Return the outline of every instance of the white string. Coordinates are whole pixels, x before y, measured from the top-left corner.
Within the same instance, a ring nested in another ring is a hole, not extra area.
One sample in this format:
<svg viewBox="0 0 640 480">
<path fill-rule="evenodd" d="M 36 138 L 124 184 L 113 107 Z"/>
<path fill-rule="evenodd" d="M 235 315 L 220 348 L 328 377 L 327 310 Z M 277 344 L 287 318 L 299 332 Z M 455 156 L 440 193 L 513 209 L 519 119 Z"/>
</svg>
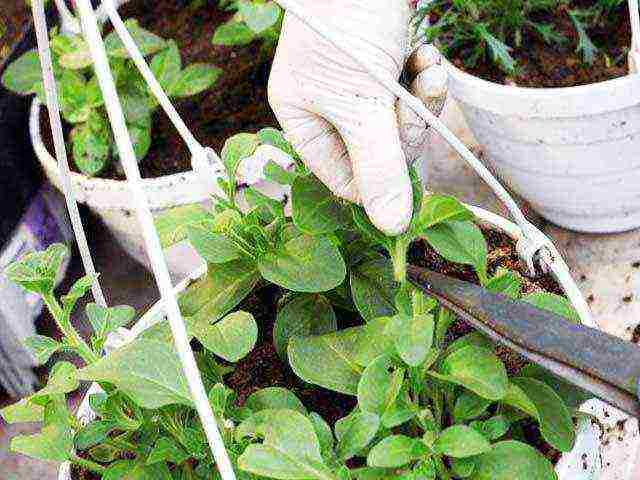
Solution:
<svg viewBox="0 0 640 480">
<path fill-rule="evenodd" d="M 223 480 L 235 480 L 235 475 L 214 417 L 189 341 L 189 337 L 176 300 L 168 270 L 149 206 L 140 182 L 141 178 L 133 148 L 110 68 L 107 56 L 95 14 L 88 0 L 76 0 L 77 7 L 83 32 L 91 54 L 95 71 L 103 96 L 122 164 L 130 187 L 137 216 L 141 226 L 146 248 L 157 285 L 161 294 L 161 300 L 165 306 L 174 341 L 190 391 L 218 469 Z"/>
<path fill-rule="evenodd" d="M 353 60 L 384 87 L 397 97 L 401 99 L 432 128 L 440 134 L 449 144 L 476 172 L 487 184 L 506 207 L 514 220 L 522 230 L 524 234 L 518 247 L 532 274 L 536 274 L 533 258 L 543 247 L 552 247 L 550 240 L 532 224 L 528 221 L 516 203 L 507 191 L 482 163 L 446 126 L 439 118 L 426 108 L 423 102 L 407 91 L 402 85 L 381 75 L 358 56 L 358 49 L 349 50 L 343 46 L 352 43 L 341 40 L 348 35 L 343 32 L 339 33 L 337 28 L 326 28 L 304 10 L 296 0 L 274 0 L 286 10 L 297 17 L 319 35 Z M 354 38 L 353 33 L 348 33 L 349 38 Z"/>
<path fill-rule="evenodd" d="M 65 0 L 55 0 L 55 4 L 59 14 L 60 19 L 61 31 L 62 35 L 75 34 L 80 34 L 80 27 L 78 22 L 72 14 L 68 8 Z"/>
<path fill-rule="evenodd" d="M 31 3 L 40 61 L 43 74 L 43 82 L 50 123 L 54 144 L 55 154 L 60 170 L 61 185 L 84 268 L 86 274 L 92 276 L 92 292 L 95 302 L 105 308 L 106 301 L 98 279 L 78 208 L 77 202 L 71 181 L 68 161 L 61 120 L 58 100 L 57 87 L 53 71 L 50 46 L 43 0 L 32 0 Z"/>
</svg>

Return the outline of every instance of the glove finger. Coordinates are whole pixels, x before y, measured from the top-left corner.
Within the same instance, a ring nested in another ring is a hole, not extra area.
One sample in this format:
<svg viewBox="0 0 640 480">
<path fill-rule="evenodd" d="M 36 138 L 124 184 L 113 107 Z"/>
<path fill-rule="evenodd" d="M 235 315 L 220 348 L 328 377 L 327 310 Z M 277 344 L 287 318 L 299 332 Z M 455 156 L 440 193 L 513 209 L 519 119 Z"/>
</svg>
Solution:
<svg viewBox="0 0 640 480">
<path fill-rule="evenodd" d="M 318 115 L 296 107 L 284 107 L 289 110 L 285 113 L 283 108 L 275 108 L 280 123 L 288 139 L 296 150 L 309 170 L 321 180 L 336 196 L 358 204 L 358 191 L 354 179 L 352 168 L 344 142 L 334 127 L 327 121 Z"/>
<path fill-rule="evenodd" d="M 351 161 L 354 175 L 362 204 L 374 225 L 387 234 L 394 235 L 402 233 L 409 225 L 412 215 L 412 188 L 405 156 L 401 147 L 397 114 L 392 101 L 383 103 L 382 102 L 364 102 L 354 111 L 356 118 L 363 119 L 354 126 L 349 119 L 344 127 L 337 123 L 338 130 L 343 133 Z"/>
<path fill-rule="evenodd" d="M 426 122 L 414 112 L 405 101 L 399 99 L 397 108 L 400 127 L 400 135 L 407 160 L 410 165 L 421 156 L 432 133 Z M 447 93 L 447 73 L 441 65 L 435 65 L 420 73 L 411 84 L 410 89 L 411 93 L 420 99 L 434 115 L 439 116 L 443 109 Z"/>
</svg>

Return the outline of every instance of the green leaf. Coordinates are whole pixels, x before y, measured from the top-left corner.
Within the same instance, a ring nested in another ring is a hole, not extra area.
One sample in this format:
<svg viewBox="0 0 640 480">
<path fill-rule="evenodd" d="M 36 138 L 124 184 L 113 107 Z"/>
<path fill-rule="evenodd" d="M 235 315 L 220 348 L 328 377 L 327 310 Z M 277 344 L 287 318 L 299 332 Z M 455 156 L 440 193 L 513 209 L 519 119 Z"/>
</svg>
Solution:
<svg viewBox="0 0 640 480">
<path fill-rule="evenodd" d="M 25 339 L 23 343 L 25 347 L 35 358 L 38 365 L 44 364 L 49 360 L 52 355 L 62 348 L 62 344 L 48 337 L 39 335 L 35 335 Z"/>
<path fill-rule="evenodd" d="M 538 365 L 530 364 L 522 368 L 519 373 L 519 376 L 524 377 L 533 378 L 543 382 L 555 391 L 570 409 L 576 409 L 588 400 L 594 397 L 593 395 L 557 377 Z"/>
<path fill-rule="evenodd" d="M 471 265 L 475 268 L 482 281 L 486 278 L 487 247 L 485 239 L 480 230 L 474 223 L 467 221 L 453 221 L 435 225 L 423 233 L 424 237 L 433 248 L 448 261 L 456 263 Z"/>
<path fill-rule="evenodd" d="M 475 421 L 470 424 L 471 427 L 486 437 L 490 441 L 496 440 L 504 436 L 508 431 L 510 427 L 510 423 L 505 416 L 497 415 L 486 420 L 480 421 Z"/>
<path fill-rule="evenodd" d="M 320 445 L 321 451 L 323 458 L 331 457 L 333 455 L 334 437 L 330 427 L 327 423 L 321 416 L 314 412 L 307 415 L 312 424 Z"/>
<path fill-rule="evenodd" d="M 359 312 L 367 322 L 375 318 L 392 316 L 396 314 L 395 297 L 398 286 L 394 279 L 392 266 L 390 260 L 383 258 L 378 258 L 357 266 L 350 271 L 350 279 L 352 298 Z"/>
<path fill-rule="evenodd" d="M 147 116 L 132 124 L 128 124 L 128 130 L 132 142 L 135 155 L 138 162 L 145 158 L 151 146 L 151 118 Z"/>
<path fill-rule="evenodd" d="M 169 90 L 178 80 L 182 67 L 181 56 L 177 45 L 175 41 L 171 40 L 168 43 L 168 47 L 155 55 L 150 62 L 150 68 L 154 75 L 164 90 Z"/>
<path fill-rule="evenodd" d="M 304 232 L 314 235 L 330 233 L 349 225 L 351 216 L 349 211 L 331 192 L 323 183 L 313 176 L 298 176 L 293 183 L 291 192 L 292 210 L 292 217 L 295 225 Z"/>
<path fill-rule="evenodd" d="M 555 448 L 563 452 L 569 452 L 573 448 L 575 441 L 575 430 L 570 412 L 562 400 L 555 391 L 541 381 L 530 378 L 518 377 L 511 379 L 512 383 L 519 387 L 534 404 L 538 413 L 537 417 L 540 425 L 540 430 L 542 435 L 547 442 Z"/>
<path fill-rule="evenodd" d="M 500 401 L 504 404 L 512 406 L 534 418 L 538 418 L 538 413 L 535 405 L 521 388 L 513 382 L 509 382 L 505 396 Z"/>
<path fill-rule="evenodd" d="M 226 140 L 221 153 L 221 159 L 227 171 L 230 185 L 230 190 L 227 192 L 229 199 L 233 200 L 235 193 L 237 168 L 242 160 L 249 157 L 255 153 L 255 151 L 260 144 L 258 137 L 254 134 L 245 133 L 241 133 L 233 136 Z"/>
<path fill-rule="evenodd" d="M 498 64 L 504 71 L 511 74 L 515 72 L 516 66 L 516 62 L 510 54 L 509 52 L 511 48 L 490 33 L 485 24 L 479 23 L 475 26 L 475 30 L 486 44 L 488 50 L 494 62 Z"/>
<path fill-rule="evenodd" d="M 362 374 L 357 388 L 358 406 L 362 411 L 374 413 L 381 416 L 393 405 L 401 389 L 404 378 L 404 369 L 394 369 L 392 358 L 387 355 L 382 355 L 369 364 Z"/>
<path fill-rule="evenodd" d="M 300 294 L 295 296 L 284 305 L 278 312 L 273 332 L 274 344 L 279 355 L 282 359 L 286 359 L 286 350 L 290 339 L 295 336 L 321 335 L 337 330 L 337 320 L 331 304 L 321 294 Z"/>
<path fill-rule="evenodd" d="M 585 16 L 585 12 L 573 9 L 568 11 L 569 16 L 578 34 L 578 44 L 575 52 L 581 53 L 585 63 L 589 64 L 593 64 L 598 48 L 594 45 L 589 36 L 587 31 L 587 27 L 583 21 L 582 17 Z"/>
<path fill-rule="evenodd" d="M 580 323 L 580 318 L 577 312 L 569 301 L 569 300 L 562 296 L 547 292 L 534 292 L 523 297 L 523 300 L 538 308 L 549 311 L 557 315 L 561 316 L 574 323 Z"/>
<path fill-rule="evenodd" d="M 190 244 L 195 248 L 198 253 L 206 262 L 214 264 L 223 264 L 241 257 L 241 253 L 229 239 L 223 234 L 214 232 L 210 222 L 190 224 L 185 227 Z"/>
<path fill-rule="evenodd" d="M 195 63 L 186 67 L 180 74 L 176 82 L 170 87 L 169 92 L 172 97 L 186 97 L 198 94 L 210 88 L 217 80 L 222 73 L 221 69 L 212 65 L 203 63 Z"/>
<path fill-rule="evenodd" d="M 336 427 L 336 431 L 339 440 L 336 449 L 336 454 L 340 460 L 345 461 L 359 454 L 374 438 L 380 427 L 380 417 L 374 413 L 366 412 L 357 412 L 350 415 L 339 421 L 339 423 Z"/>
<path fill-rule="evenodd" d="M 41 432 L 33 435 L 23 435 L 15 436 L 11 441 L 10 447 L 11 451 L 17 453 L 40 460 L 50 462 L 63 462 L 69 459 L 73 449 L 72 431 L 58 425 L 50 425 L 43 428 Z"/>
<path fill-rule="evenodd" d="M 168 462 L 179 465 L 188 459 L 189 455 L 183 450 L 175 440 L 169 437 L 161 437 L 156 442 L 147 459 L 146 464 L 149 465 L 161 462 Z"/>
<path fill-rule="evenodd" d="M 52 49 L 58 57 L 58 62 L 62 68 L 74 70 L 78 70 L 90 67 L 93 63 L 88 44 L 81 35 L 57 35 L 51 39 L 51 45 Z"/>
<path fill-rule="evenodd" d="M 198 204 L 191 204 L 173 208 L 162 212 L 154 219 L 156 231 L 160 239 L 162 247 L 166 248 L 187 238 L 187 226 L 205 222 L 211 219 L 211 214 Z"/>
<path fill-rule="evenodd" d="M 68 249 L 65 245 L 59 244 L 53 244 L 44 251 L 29 253 L 21 257 L 20 260 L 9 265 L 5 271 L 7 278 L 28 291 L 44 295 L 52 293 L 58 273 L 65 258 L 68 254 Z"/>
<path fill-rule="evenodd" d="M 480 347 L 470 345 L 459 349 L 447 356 L 442 363 L 439 378 L 458 384 L 489 400 L 500 400 L 506 394 L 508 383 L 506 369 L 498 357 L 490 351 Z"/>
<path fill-rule="evenodd" d="M 287 409 L 297 411 L 305 415 L 308 412 L 302 403 L 294 393 L 287 389 L 279 387 L 268 387 L 257 391 L 250 395 L 247 399 L 244 406 L 250 409 L 254 412 L 271 409 Z"/>
<path fill-rule="evenodd" d="M 308 418 L 299 412 L 291 410 L 266 410 L 258 413 L 263 421 L 257 424 L 256 434 L 264 439 L 262 444 L 250 444 L 238 459 L 237 463 L 240 469 L 253 474 L 278 479 L 317 479 L 328 480 L 332 478 L 328 468 L 324 466 L 319 443 L 312 424 Z"/>
<path fill-rule="evenodd" d="M 470 391 L 465 390 L 457 397 L 453 412 L 454 419 L 456 423 L 459 423 L 476 418 L 486 412 L 487 408 L 491 405 L 492 401 L 481 397 Z"/>
<path fill-rule="evenodd" d="M 200 326 L 196 327 L 193 332 L 197 339 L 202 343 L 204 347 L 223 359 L 233 363 L 238 361 L 246 356 L 253 348 L 257 340 L 258 332 L 258 328 L 255 319 L 250 313 L 239 311 L 229 314 L 221 320 L 212 325 Z"/>
<path fill-rule="evenodd" d="M 487 289 L 492 292 L 503 294 L 510 298 L 515 299 L 519 298 L 522 286 L 522 281 L 520 276 L 516 272 L 507 271 L 490 279 L 484 286 Z"/>
<path fill-rule="evenodd" d="M 478 331 L 474 331 L 457 339 L 448 345 L 444 354 L 446 356 L 462 348 L 470 345 L 482 348 L 486 350 L 493 351 L 494 349 L 494 345 L 485 335 Z"/>
<path fill-rule="evenodd" d="M 256 35 L 246 24 L 235 19 L 231 19 L 230 21 L 221 25 L 215 30 L 212 42 L 215 45 L 230 46 L 240 46 L 249 44 L 256 39 Z"/>
<path fill-rule="evenodd" d="M 96 420 L 85 426 L 77 432 L 74 439 L 75 445 L 78 450 L 85 450 L 95 446 L 105 441 L 108 437 L 108 436 L 116 427 L 115 423 L 110 420 Z"/>
<path fill-rule="evenodd" d="M 127 29 L 131 35 L 136 45 L 143 56 L 147 56 L 166 48 L 167 44 L 165 40 L 141 27 L 136 19 L 128 19 L 124 22 Z M 108 56 L 119 58 L 128 58 L 129 56 L 124 45 L 115 30 L 106 37 L 104 43 Z"/>
<path fill-rule="evenodd" d="M 180 361 L 172 346 L 166 343 L 143 339 L 138 339 L 104 357 L 95 363 L 82 369 L 78 373 L 78 378 L 89 381 L 108 382 L 113 384 L 125 394 L 132 398 L 137 404 L 144 408 L 153 409 L 172 404 L 192 405 L 191 398 L 186 380 L 183 375 Z"/>
<path fill-rule="evenodd" d="M 42 82 L 42 78 L 41 67 L 38 54 L 36 50 L 30 50 L 9 65 L 6 69 L 2 77 L 2 84 L 9 90 L 17 94 L 28 95 L 36 92 L 36 86 Z"/>
<path fill-rule="evenodd" d="M 179 299 L 179 304 L 183 315 L 193 318 L 195 324 L 209 324 L 216 321 L 236 307 L 253 289 L 259 280 L 258 272 L 253 265 L 243 261 L 234 261 L 221 265 L 209 265 L 206 275 L 189 286 Z"/>
<path fill-rule="evenodd" d="M 381 319 L 360 327 L 355 327 L 320 336 L 294 337 L 290 340 L 288 351 L 289 362 L 294 372 L 304 381 L 339 392 L 351 395 L 357 395 L 358 385 L 363 368 L 379 356 L 390 351 L 393 347 L 392 341 L 384 333 L 387 319 Z"/>
<path fill-rule="evenodd" d="M 476 468 L 474 458 L 452 458 L 450 464 L 451 462 L 451 470 L 453 474 L 456 478 L 467 478 L 471 476 Z"/>
<path fill-rule="evenodd" d="M 62 296 L 61 300 L 65 310 L 70 313 L 74 309 L 76 304 L 79 299 L 83 298 L 93 285 L 94 277 L 90 275 L 85 275 L 85 276 L 76 281 L 69 290 L 66 295 Z"/>
<path fill-rule="evenodd" d="M 369 453 L 367 459 L 367 464 L 373 467 L 394 468 L 403 466 L 417 459 L 426 454 L 428 449 L 424 443 L 419 440 L 402 435 L 392 435 L 385 438 L 373 447 Z"/>
<path fill-rule="evenodd" d="M 100 306 L 94 303 L 90 303 L 86 305 L 85 313 L 97 337 L 103 337 L 110 333 L 115 331 L 119 328 L 124 327 L 131 323 L 135 316 L 135 310 L 131 307 L 126 305 L 110 307 L 109 308 Z"/>
<path fill-rule="evenodd" d="M 7 424 L 34 422 L 39 422 L 43 421 L 44 415 L 44 407 L 34 402 L 32 398 L 25 398 L 0 410 L 0 417 L 2 417 Z"/>
<path fill-rule="evenodd" d="M 146 465 L 133 460 L 120 460 L 110 465 L 102 476 L 102 480 L 173 480 L 171 474 L 166 464 L 162 462 L 150 465 Z"/>
<path fill-rule="evenodd" d="M 264 3 L 257 3 L 246 1 L 242 1 L 238 3 L 239 12 L 242 17 L 242 19 L 252 31 L 254 33 L 258 35 L 277 24 L 280 17 L 281 9 L 277 4 L 271 1 Z"/>
<path fill-rule="evenodd" d="M 429 314 L 423 314 L 410 317 L 399 314 L 392 318 L 387 328 L 387 334 L 395 339 L 395 346 L 398 353 L 402 360 L 409 366 L 416 367 L 420 365 L 425 361 L 433 343 L 434 321 L 433 315 Z"/>
<path fill-rule="evenodd" d="M 531 446 L 515 441 L 510 440 L 496 443 L 491 450 L 475 458 L 476 467 L 471 479 L 478 480 L 557 480 L 557 476 L 550 462 Z"/>
<path fill-rule="evenodd" d="M 491 445 L 487 439 L 480 433 L 470 427 L 462 425 L 454 425 L 442 431 L 437 438 L 434 444 L 434 448 L 437 453 L 456 458 L 463 458 L 478 455 L 486 452 L 491 449 Z"/>
<path fill-rule="evenodd" d="M 52 369 L 46 386 L 35 394 L 33 398 L 35 400 L 43 398 L 47 396 L 65 394 L 77 390 L 79 386 L 78 371 L 74 365 L 68 362 L 58 362 Z"/>
<path fill-rule="evenodd" d="M 340 285 L 346 276 L 346 266 L 338 248 L 328 239 L 324 237 L 314 237 L 307 235 L 301 235 L 287 242 L 275 252 L 268 253 L 258 260 L 258 267 L 263 277 L 271 282 L 293 291 L 314 293 L 328 291 Z"/>
<path fill-rule="evenodd" d="M 421 231 L 441 223 L 451 221 L 457 221 L 472 220 L 474 217 L 473 213 L 468 209 L 454 197 L 443 195 L 432 194 L 424 197 L 421 209 L 417 216 L 416 224 L 418 229 Z"/>
<path fill-rule="evenodd" d="M 269 160 L 264 167 L 263 172 L 265 178 L 281 185 L 292 185 L 296 179 L 300 177 L 296 172 L 290 171 L 282 167 L 278 164 L 272 160 Z M 349 213 L 347 214 L 349 219 L 351 218 Z"/>
<path fill-rule="evenodd" d="M 87 122 L 80 124 L 73 129 L 71 135 L 74 161 L 82 173 L 89 176 L 95 176 L 102 172 L 108 165 L 111 157 L 112 141 L 110 128 L 104 117 L 96 112 L 92 112 L 89 117 Z"/>
</svg>

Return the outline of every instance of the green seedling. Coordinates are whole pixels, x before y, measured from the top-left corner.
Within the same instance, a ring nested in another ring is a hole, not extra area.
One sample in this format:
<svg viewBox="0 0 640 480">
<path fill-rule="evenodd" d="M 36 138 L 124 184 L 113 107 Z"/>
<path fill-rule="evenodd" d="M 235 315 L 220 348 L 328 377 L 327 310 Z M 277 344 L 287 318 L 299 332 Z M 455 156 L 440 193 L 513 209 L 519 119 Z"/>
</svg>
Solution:
<svg viewBox="0 0 640 480">
<path fill-rule="evenodd" d="M 54 67 L 60 105 L 63 118 L 71 127 L 70 140 L 74 162 L 80 171 L 89 176 L 96 176 L 105 171 L 118 156 L 97 78 L 94 73 L 88 45 L 80 35 L 68 36 L 59 34 L 54 30 L 51 36 Z M 141 53 L 149 59 L 150 68 L 169 97 L 179 99 L 195 95 L 210 88 L 222 70 L 209 64 L 199 63 L 183 66 L 177 44 L 171 40 L 166 40 L 140 27 L 136 20 L 130 18 L 125 23 Z M 152 115 L 158 105 L 116 33 L 111 31 L 105 38 L 104 42 L 112 71 L 137 159 L 141 161 L 147 154 L 152 143 Z M 9 65 L 2 78 L 3 85 L 9 90 L 22 95 L 36 94 L 41 102 L 45 102 L 41 70 L 37 52 L 33 50 L 28 52 Z"/>
<path fill-rule="evenodd" d="M 510 375 L 492 343 L 475 331 L 457 339 L 450 331 L 456 317 L 436 301 L 413 288 L 406 280 L 407 250 L 417 240 L 425 241 L 447 261 L 470 266 L 482 286 L 576 320 L 575 312 L 563 297 L 542 292 L 522 294 L 523 279 L 514 271 L 487 268 L 487 244 L 470 211 L 452 196 L 424 195 L 415 180 L 415 212 L 408 232 L 398 237 L 387 237 L 372 226 L 362 209 L 339 200 L 300 165 L 288 171 L 271 162 L 265 169 L 265 176 L 290 191 L 292 216 L 286 217 L 284 203 L 265 196 L 253 187 L 237 188 L 236 171 L 262 145 L 272 145 L 299 160 L 280 132 L 267 128 L 255 134 L 240 134 L 228 139 L 222 154 L 228 177 L 219 184 L 224 194 L 211 210 L 187 206 L 166 213 L 157 220 L 157 230 L 165 247 L 186 239 L 208 263 L 208 272 L 179 295 L 179 304 L 197 352 L 197 360 L 221 434 L 239 478 L 346 480 L 390 479 L 468 479 L 555 480 L 553 464 L 530 444 L 522 425 L 537 425 L 541 436 L 558 451 L 571 451 L 576 437 L 572 417 L 584 396 L 538 367 L 529 365 Z M 95 332 L 89 345 L 71 327 L 69 318 L 76 301 L 90 288 L 90 279 L 83 279 L 57 302 L 52 291 L 56 273 L 65 249 L 59 246 L 25 257 L 7 271 L 11 280 L 43 296 L 65 337 L 61 343 L 41 336 L 27 342 L 41 362 L 62 349 L 78 353 L 85 364 L 81 369 L 64 362 L 57 363 L 45 388 L 33 397 L 0 412 L 8 422 L 44 420 L 44 429 L 34 436 L 14 438 L 13 450 L 49 461 L 69 461 L 108 480 L 125 478 L 202 479 L 217 478 L 216 468 L 182 374 L 166 320 L 158 323 L 127 345 L 104 354 L 105 335 L 132 320 L 133 312 L 125 307 L 102 309 L 90 303 L 85 312 Z M 261 325 L 237 307 L 253 290 L 269 284 L 281 287 L 272 339 L 277 353 L 305 383 L 354 397 L 358 405 L 332 426 L 302 403 L 294 391 L 274 386 L 254 392 L 241 405 L 224 378 L 254 348 Z M 80 380 L 98 382 L 104 391 L 89 397 L 96 419 L 83 426 L 68 412 L 63 395 L 76 389 Z M 344 316 L 361 318 L 358 326 L 340 328 Z"/>
<path fill-rule="evenodd" d="M 215 32 L 212 41 L 214 45 L 235 46 L 249 44 L 257 40 L 263 40 L 263 50 L 269 51 L 274 48 L 279 37 L 283 15 L 283 11 L 276 2 L 269 0 L 219 0 L 219 6 L 229 11 L 235 12 L 231 19 L 218 27 Z"/>
</svg>

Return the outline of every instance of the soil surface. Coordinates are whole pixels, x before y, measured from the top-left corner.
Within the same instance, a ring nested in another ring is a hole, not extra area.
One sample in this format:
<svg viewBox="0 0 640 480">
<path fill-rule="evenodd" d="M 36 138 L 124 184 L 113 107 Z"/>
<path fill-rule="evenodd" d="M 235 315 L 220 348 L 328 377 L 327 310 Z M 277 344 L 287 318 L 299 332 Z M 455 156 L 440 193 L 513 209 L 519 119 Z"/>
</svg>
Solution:
<svg viewBox="0 0 640 480">
<path fill-rule="evenodd" d="M 143 27 L 167 39 L 175 39 L 180 49 L 183 66 L 196 62 L 213 64 L 223 70 L 217 81 L 209 90 L 174 103 L 181 116 L 194 135 L 203 145 L 213 147 L 219 154 L 226 139 L 237 133 L 257 131 L 262 128 L 279 125 L 267 102 L 267 84 L 270 67 L 271 52 L 265 51 L 260 40 L 249 45 L 228 47 L 213 45 L 211 41 L 216 27 L 228 20 L 232 14 L 218 7 L 218 2 L 213 0 L 195 2 L 191 0 L 134 0 L 119 9 L 122 19 L 137 18 Z M 152 147 L 140 164 L 142 178 L 152 178 L 190 170 L 191 157 L 187 147 L 162 110 L 158 109 L 153 116 Z M 42 128 L 45 145 L 53 152 L 49 129 L 43 119 Z M 114 167 L 102 173 L 99 177 L 120 179 L 125 178 Z"/>
<path fill-rule="evenodd" d="M 0 65 L 10 53 L 12 45 L 17 41 L 30 15 L 27 3 L 23 0 L 3 0 L 0 10 Z"/>
<path fill-rule="evenodd" d="M 235 365 L 235 370 L 225 377 L 225 383 L 236 392 L 239 407 L 254 392 L 265 387 L 278 386 L 290 389 L 297 395 L 309 411 L 317 412 L 331 425 L 349 413 L 357 404 L 355 397 L 339 394 L 323 388 L 304 383 L 293 372 L 289 366 L 278 357 L 274 347 L 272 334 L 278 306 L 285 292 L 276 286 L 270 285 L 258 289 L 242 302 L 239 309 L 252 313 L 259 326 L 259 337 L 255 348 L 250 354 Z M 518 260 L 514 242 L 506 235 L 492 230 L 482 229 L 489 246 L 489 273 L 494 273 L 498 267 L 505 267 L 518 272 L 525 278 L 527 269 Z M 449 263 L 424 242 L 417 242 L 410 251 L 410 262 L 467 281 L 478 282 L 470 267 Z M 544 442 L 534 422 L 523 422 L 522 432 L 527 442 L 535 447 L 555 464 L 561 454 Z M 560 287 L 552 277 L 545 275 L 531 280 L 525 279 L 523 291 L 528 292 L 543 290 L 555 293 L 562 293 Z M 510 373 L 515 373 L 525 361 L 503 348 L 498 354 L 508 363 Z M 357 315 L 337 309 L 338 327 L 342 329 L 359 323 Z M 451 340 L 472 330 L 466 324 L 459 322 L 452 327 Z M 94 480 L 95 476 L 75 469 L 74 478 L 80 480 Z"/>
<path fill-rule="evenodd" d="M 486 57 L 473 67 L 466 67 L 464 61 L 468 54 L 463 49 L 455 52 L 452 56 L 452 62 L 461 69 L 487 80 L 503 84 L 514 84 L 525 87 L 567 87 L 595 83 L 627 75 L 627 54 L 630 46 L 631 34 L 627 3 L 623 1 L 611 17 L 588 31 L 590 38 L 598 48 L 594 64 L 587 64 L 583 61 L 581 53 L 575 51 L 578 42 L 577 33 L 567 12 L 568 7 L 560 1 L 555 12 L 536 15 L 534 19 L 539 22 L 553 25 L 557 31 L 570 41 L 563 43 L 550 45 L 544 42 L 540 36 L 525 29 L 520 48 L 515 48 L 510 53 L 519 66 L 517 74 L 513 77 L 506 74 Z M 594 4 L 594 0 L 582 0 L 577 2 L 572 2 L 572 8 L 581 7 L 588 8 Z M 431 21 L 436 21 L 438 16 L 434 16 Z"/>
</svg>

